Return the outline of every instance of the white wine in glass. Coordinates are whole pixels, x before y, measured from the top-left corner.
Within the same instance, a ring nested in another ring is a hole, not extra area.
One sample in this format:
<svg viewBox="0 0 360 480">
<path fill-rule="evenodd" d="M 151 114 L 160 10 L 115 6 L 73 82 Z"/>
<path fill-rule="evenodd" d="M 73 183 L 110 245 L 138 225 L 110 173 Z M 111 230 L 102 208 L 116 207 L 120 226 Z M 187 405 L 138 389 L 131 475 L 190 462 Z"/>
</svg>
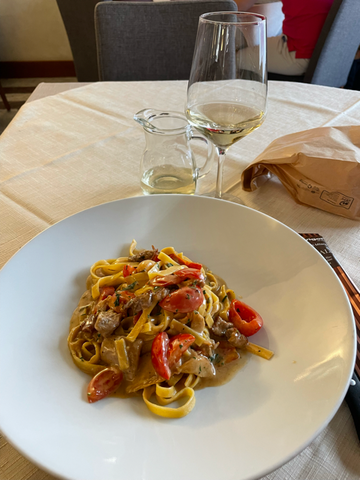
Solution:
<svg viewBox="0 0 360 480">
<path fill-rule="evenodd" d="M 239 12 L 216 12 L 200 15 L 197 37 L 188 87 L 186 113 L 189 123 L 212 141 L 216 147 L 218 154 L 218 169 L 216 189 L 216 197 L 222 198 L 222 179 L 223 165 L 227 150 L 233 144 L 259 127 L 265 120 L 267 100 L 266 43 L 266 19 L 261 15 Z"/>
</svg>

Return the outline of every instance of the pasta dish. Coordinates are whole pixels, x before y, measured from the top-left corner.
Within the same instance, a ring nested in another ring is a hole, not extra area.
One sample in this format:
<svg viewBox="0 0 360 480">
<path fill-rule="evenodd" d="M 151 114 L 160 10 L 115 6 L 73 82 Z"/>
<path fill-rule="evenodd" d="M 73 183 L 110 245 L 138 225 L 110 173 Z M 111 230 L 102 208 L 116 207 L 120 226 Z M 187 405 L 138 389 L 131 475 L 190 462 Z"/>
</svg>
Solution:
<svg viewBox="0 0 360 480">
<path fill-rule="evenodd" d="M 68 345 L 73 361 L 77 367 L 92 377 L 87 390 L 87 400 L 92 403 L 114 394 L 125 397 L 142 394 L 143 400 L 151 412 L 164 417 L 177 418 L 187 415 L 195 405 L 195 388 L 210 384 L 227 368 L 238 363 L 242 352 L 248 351 L 267 359 L 272 358 L 273 352 L 250 342 L 248 338 L 257 332 L 263 325 L 262 317 L 252 308 L 236 298 L 234 291 L 227 288 L 226 284 L 203 265 L 192 261 L 172 247 L 148 250 L 136 249 L 137 244 L 134 239 L 130 246 L 129 256 L 99 261 L 91 266 L 85 292 L 71 318 Z"/>
</svg>

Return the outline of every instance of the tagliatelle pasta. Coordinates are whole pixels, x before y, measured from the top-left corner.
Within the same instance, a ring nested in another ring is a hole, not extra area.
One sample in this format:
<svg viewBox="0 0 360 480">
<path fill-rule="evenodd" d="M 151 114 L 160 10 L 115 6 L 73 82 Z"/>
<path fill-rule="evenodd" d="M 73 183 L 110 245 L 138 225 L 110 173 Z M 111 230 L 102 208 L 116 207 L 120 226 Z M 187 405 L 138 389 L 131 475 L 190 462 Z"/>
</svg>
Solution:
<svg viewBox="0 0 360 480">
<path fill-rule="evenodd" d="M 194 262 L 171 247 L 163 248 L 160 252 L 154 247 L 150 250 L 138 250 L 135 239 L 130 245 L 129 256 L 97 261 L 91 266 L 86 289 L 71 319 L 68 346 L 74 362 L 79 369 L 92 376 L 87 393 L 89 403 L 94 402 L 114 393 L 122 398 L 141 394 L 146 405 L 155 415 L 171 418 L 179 418 L 188 414 L 195 406 L 195 388 L 224 383 L 230 372 L 238 367 L 242 353 L 249 352 L 267 359 L 272 358 L 272 351 L 249 342 L 247 337 L 256 333 L 262 326 L 262 318 L 251 307 L 236 299 L 235 294 L 222 280 L 202 265 Z"/>
</svg>

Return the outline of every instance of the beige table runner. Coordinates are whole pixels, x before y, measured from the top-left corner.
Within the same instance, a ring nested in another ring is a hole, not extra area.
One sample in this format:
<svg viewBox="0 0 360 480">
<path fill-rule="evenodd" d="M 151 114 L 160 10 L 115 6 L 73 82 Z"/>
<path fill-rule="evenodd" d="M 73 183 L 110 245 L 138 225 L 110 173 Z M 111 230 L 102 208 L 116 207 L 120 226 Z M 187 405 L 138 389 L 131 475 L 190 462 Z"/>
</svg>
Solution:
<svg viewBox="0 0 360 480">
<path fill-rule="evenodd" d="M 0 138 L 0 267 L 25 243 L 49 226 L 72 214 L 100 203 L 142 194 L 139 181 L 139 163 L 145 142 L 142 129 L 133 119 L 133 114 L 145 107 L 183 111 L 186 97 L 186 82 L 127 82 L 121 83 L 96 83 L 34 101 L 23 106 L 19 113 Z M 270 82 L 269 95 L 269 111 L 266 121 L 260 129 L 230 148 L 225 168 L 225 188 L 238 197 L 242 203 L 272 216 L 299 232 L 317 232 L 324 236 L 331 248 L 356 284 L 360 286 L 360 223 L 295 203 L 275 177 L 255 193 L 243 192 L 239 184 L 241 172 L 271 141 L 282 135 L 318 126 L 360 124 L 360 93 L 356 92 L 309 85 Z M 339 411 L 324 432 L 298 456 L 283 467 L 265 478 L 269 480 L 354 480 L 359 478 L 360 466 L 359 444 L 348 408 L 344 402 Z M 49 480 L 53 477 L 34 467 L 1 438 L 0 449 L 0 480 Z M 216 167 L 198 186 L 198 194 L 210 193 L 214 190 Z"/>
</svg>

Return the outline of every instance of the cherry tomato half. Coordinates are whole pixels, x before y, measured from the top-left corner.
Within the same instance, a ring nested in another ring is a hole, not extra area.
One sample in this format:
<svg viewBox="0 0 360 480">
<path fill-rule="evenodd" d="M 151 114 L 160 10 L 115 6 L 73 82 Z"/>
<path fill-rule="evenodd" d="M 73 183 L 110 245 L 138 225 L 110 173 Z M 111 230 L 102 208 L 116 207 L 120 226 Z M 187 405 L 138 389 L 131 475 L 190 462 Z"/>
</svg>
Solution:
<svg viewBox="0 0 360 480">
<path fill-rule="evenodd" d="M 198 287 L 190 287 L 186 286 L 172 292 L 159 303 L 160 307 L 167 311 L 183 313 L 188 313 L 198 309 L 203 302 L 204 296 L 202 290 Z"/>
<path fill-rule="evenodd" d="M 154 339 L 152 344 L 151 355 L 152 363 L 156 372 L 166 380 L 169 380 L 171 376 L 171 369 L 180 359 L 183 354 L 195 340 L 194 336 L 190 334 L 180 334 L 176 335 L 169 340 L 169 338 L 166 332 L 160 332 Z"/>
<path fill-rule="evenodd" d="M 119 386 L 123 378 L 123 374 L 118 367 L 112 366 L 114 367 L 106 368 L 95 375 L 90 382 L 88 386 L 87 393 L 88 402 L 93 403 L 102 399 L 115 392 Z"/>
<path fill-rule="evenodd" d="M 253 309 L 249 306 L 239 300 L 234 299 L 231 303 L 229 311 L 229 319 L 240 332 L 247 337 L 251 336 L 258 332 L 263 325 L 263 320 L 259 314 Z"/>
<path fill-rule="evenodd" d="M 125 290 L 118 290 L 114 293 L 114 297 L 118 297 L 120 302 L 125 302 L 125 303 L 130 300 L 130 299 L 135 297 L 135 294 L 132 292 Z"/>
<path fill-rule="evenodd" d="M 151 353 L 151 357 L 153 366 L 156 372 L 162 377 L 166 380 L 169 380 L 171 376 L 171 373 L 167 357 L 169 342 L 169 338 L 166 332 L 160 332 L 154 339 L 152 344 Z"/>
<path fill-rule="evenodd" d="M 195 340 L 194 336 L 190 334 L 179 334 L 174 336 L 170 339 L 168 351 L 167 355 L 169 367 L 172 368 L 180 359 L 183 354 Z"/>
<path fill-rule="evenodd" d="M 136 267 L 129 265 L 125 265 L 123 269 L 123 277 L 125 278 L 131 275 L 136 269 Z"/>
</svg>

